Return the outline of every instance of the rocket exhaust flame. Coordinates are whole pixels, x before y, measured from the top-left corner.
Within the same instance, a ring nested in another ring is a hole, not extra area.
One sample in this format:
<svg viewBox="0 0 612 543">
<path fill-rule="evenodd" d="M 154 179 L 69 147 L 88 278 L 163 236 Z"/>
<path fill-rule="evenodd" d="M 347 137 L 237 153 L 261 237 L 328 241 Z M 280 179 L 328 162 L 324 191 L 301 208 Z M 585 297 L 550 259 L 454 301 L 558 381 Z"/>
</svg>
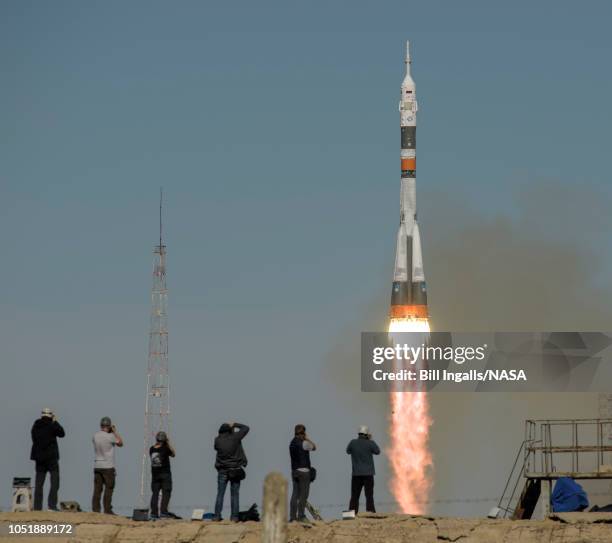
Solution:
<svg viewBox="0 0 612 543">
<path fill-rule="evenodd" d="M 432 421 L 430 417 L 426 392 L 416 392 L 393 391 L 390 395 L 390 406 L 391 410 L 389 431 L 391 444 L 387 452 L 392 470 L 391 490 L 403 513 L 422 514 L 426 512 L 424 502 L 428 497 L 431 487 L 430 472 L 433 466 L 432 458 L 428 446 L 429 431 Z M 429 333 L 429 322 L 425 319 L 391 319 L 389 326 L 389 335 L 392 340 L 395 333 L 410 332 Z"/>
<path fill-rule="evenodd" d="M 410 72 L 411 59 L 408 43 L 405 56 L 406 74 L 402 83 L 400 100 L 401 154 L 400 224 L 398 231 L 390 313 L 389 335 L 392 340 L 395 333 L 406 332 L 428 333 L 429 329 L 426 288 L 416 207 L 416 115 L 417 111 L 416 88 Z M 388 453 L 392 471 L 391 489 L 403 513 L 421 514 L 425 512 L 424 504 L 431 488 L 430 472 L 433 465 L 428 445 L 429 431 L 432 421 L 429 415 L 426 391 L 415 391 L 403 392 L 398 388 L 390 393 L 390 436 L 391 444 Z"/>
</svg>

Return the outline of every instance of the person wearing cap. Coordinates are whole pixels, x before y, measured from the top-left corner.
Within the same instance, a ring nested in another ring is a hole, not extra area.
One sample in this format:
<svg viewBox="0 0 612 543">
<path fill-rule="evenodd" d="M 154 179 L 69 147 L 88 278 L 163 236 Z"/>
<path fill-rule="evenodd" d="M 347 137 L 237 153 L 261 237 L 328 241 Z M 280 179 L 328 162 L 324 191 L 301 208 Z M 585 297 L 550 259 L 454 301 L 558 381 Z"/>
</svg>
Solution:
<svg viewBox="0 0 612 543">
<path fill-rule="evenodd" d="M 306 522 L 305 509 L 308 497 L 311 480 L 311 473 L 310 452 L 316 450 L 316 444 L 306 435 L 306 427 L 302 424 L 297 424 L 294 429 L 294 437 L 289 445 L 292 475 L 292 493 L 290 501 L 290 514 L 289 518 L 290 522 L 297 521 Z"/>
<path fill-rule="evenodd" d="M 43 502 L 43 489 L 47 471 L 50 475 L 50 488 L 48 498 L 48 509 L 54 511 L 58 511 L 57 505 L 60 480 L 59 471 L 59 451 L 57 439 L 65 437 L 65 432 L 50 408 L 44 408 L 41 413 L 41 417 L 35 421 L 31 429 L 32 445 L 30 459 L 34 461 L 36 474 L 34 500 L 34 510 L 41 510 Z"/>
<path fill-rule="evenodd" d="M 172 490 L 172 477 L 171 472 L 170 457 L 175 457 L 175 450 L 165 432 L 161 431 L 156 434 L 156 443 L 148 449 L 151 463 L 151 489 L 152 493 L 150 509 L 151 508 L 151 519 L 164 518 L 176 518 L 175 514 L 167 512 Z M 161 490 L 161 507 L 159 496 Z"/>
<path fill-rule="evenodd" d="M 101 512 L 100 502 L 102 495 L 103 490 L 104 492 L 103 501 L 104 513 L 114 515 L 112 508 L 112 497 L 115 485 L 116 475 L 114 455 L 115 446 L 122 447 L 124 443 L 115 426 L 109 417 L 103 417 L 100 422 L 100 431 L 95 433 L 92 440 L 95 454 L 94 471 L 94 490 L 92 500 L 92 512 Z"/>
<path fill-rule="evenodd" d="M 350 441 L 347 447 L 346 452 L 351 455 L 352 465 L 351 494 L 349 509 L 358 512 L 360 494 L 362 488 L 365 488 L 366 507 L 366 511 L 375 513 L 373 488 L 374 490 L 374 478 L 375 472 L 373 456 L 380 454 L 380 448 L 372 438 L 367 426 L 361 426 L 358 431 L 358 437 Z"/>
<path fill-rule="evenodd" d="M 241 442 L 250 429 L 247 425 L 231 422 L 222 424 L 219 429 L 218 435 L 215 439 L 214 446 L 216 453 L 215 467 L 218 472 L 218 487 L 215 505 L 214 520 L 221 520 L 221 515 L 225 493 L 228 481 L 230 484 L 231 521 L 239 521 L 239 495 L 240 481 L 245 477 L 244 468 L 247 464 L 247 459 Z"/>
</svg>

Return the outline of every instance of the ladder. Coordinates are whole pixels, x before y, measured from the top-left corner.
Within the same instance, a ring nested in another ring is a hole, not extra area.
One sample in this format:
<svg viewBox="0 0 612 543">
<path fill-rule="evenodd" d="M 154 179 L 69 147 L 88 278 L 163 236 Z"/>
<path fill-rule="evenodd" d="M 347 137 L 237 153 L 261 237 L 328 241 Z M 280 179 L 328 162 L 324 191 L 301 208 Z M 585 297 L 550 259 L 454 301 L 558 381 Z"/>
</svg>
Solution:
<svg viewBox="0 0 612 543">
<path fill-rule="evenodd" d="M 513 465 L 498 503 L 497 510 L 498 516 L 499 518 L 499 513 L 503 512 L 502 518 L 506 518 L 511 511 L 511 506 L 525 466 L 526 460 L 524 452 L 527 440 L 524 440 L 521 444 L 518 451 Z M 502 505 L 505 500 L 507 492 L 511 490 L 506 506 Z M 518 472 L 519 460 L 523 454 L 523 461 Z M 514 484 L 512 482 L 514 478 Z"/>
</svg>

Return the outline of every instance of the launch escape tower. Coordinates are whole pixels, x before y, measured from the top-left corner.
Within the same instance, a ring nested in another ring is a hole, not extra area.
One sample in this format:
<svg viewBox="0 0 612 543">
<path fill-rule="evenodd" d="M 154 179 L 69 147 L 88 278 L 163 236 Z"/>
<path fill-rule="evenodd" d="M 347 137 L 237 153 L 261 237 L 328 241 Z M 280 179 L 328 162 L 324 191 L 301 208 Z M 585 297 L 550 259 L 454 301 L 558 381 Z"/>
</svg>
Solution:
<svg viewBox="0 0 612 543">
<path fill-rule="evenodd" d="M 169 422 L 169 385 L 168 362 L 167 294 L 166 281 L 166 248 L 162 240 L 162 209 L 163 195 L 160 189 L 159 224 L 159 243 L 154 249 L 153 283 L 151 293 L 151 305 L 145 409 L 143 454 L 142 459 L 140 489 L 140 499 L 142 506 L 146 504 L 145 494 L 148 490 L 150 477 L 148 466 L 149 460 L 149 448 L 154 442 L 155 434 L 160 431 L 168 432 Z"/>
</svg>

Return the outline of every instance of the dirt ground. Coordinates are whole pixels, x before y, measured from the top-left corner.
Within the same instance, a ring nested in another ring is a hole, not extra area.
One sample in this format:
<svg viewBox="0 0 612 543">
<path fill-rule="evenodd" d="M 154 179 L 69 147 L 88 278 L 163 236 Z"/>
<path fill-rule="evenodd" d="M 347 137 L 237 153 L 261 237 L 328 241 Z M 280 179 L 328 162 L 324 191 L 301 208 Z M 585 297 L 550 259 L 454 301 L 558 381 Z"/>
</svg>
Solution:
<svg viewBox="0 0 612 543">
<path fill-rule="evenodd" d="M 524 521 L 442 518 L 402 515 L 366 514 L 354 520 L 322 522 L 316 522 L 310 525 L 290 524 L 288 541 L 292 543 L 354 543 L 364 542 L 409 543 L 449 542 L 474 543 L 536 543 L 552 542 L 575 543 L 608 543 L 612 541 L 612 513 L 568 513 L 554 515 L 543 521 Z M 123 517 L 114 517 L 93 513 L 67 513 L 34 512 L 30 513 L 0 513 L 0 542 L 40 542 L 45 539 L 58 543 L 66 542 L 133 543 L 147 542 L 164 543 L 208 542 L 213 543 L 253 543 L 261 541 L 261 523 L 195 522 L 184 520 L 168 520 L 152 522 L 135 522 Z M 72 536 L 49 536 L 8 535 L 9 524 L 30 524 L 35 523 L 74 524 Z"/>
</svg>

